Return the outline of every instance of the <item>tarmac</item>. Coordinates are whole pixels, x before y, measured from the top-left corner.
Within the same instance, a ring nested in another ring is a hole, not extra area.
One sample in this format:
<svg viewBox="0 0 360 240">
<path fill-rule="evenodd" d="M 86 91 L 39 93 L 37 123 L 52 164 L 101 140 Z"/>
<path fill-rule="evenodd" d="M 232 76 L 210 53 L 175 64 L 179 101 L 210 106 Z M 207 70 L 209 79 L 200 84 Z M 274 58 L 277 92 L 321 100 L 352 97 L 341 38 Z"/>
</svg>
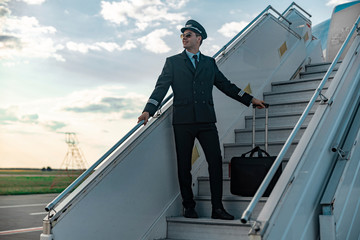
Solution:
<svg viewBox="0 0 360 240">
<path fill-rule="evenodd" d="M 12 195 L 0 196 L 0 240 L 40 240 L 40 235 L 42 232 L 42 221 L 46 215 L 45 206 L 55 198 L 59 194 L 36 194 L 32 195 Z"/>
</svg>

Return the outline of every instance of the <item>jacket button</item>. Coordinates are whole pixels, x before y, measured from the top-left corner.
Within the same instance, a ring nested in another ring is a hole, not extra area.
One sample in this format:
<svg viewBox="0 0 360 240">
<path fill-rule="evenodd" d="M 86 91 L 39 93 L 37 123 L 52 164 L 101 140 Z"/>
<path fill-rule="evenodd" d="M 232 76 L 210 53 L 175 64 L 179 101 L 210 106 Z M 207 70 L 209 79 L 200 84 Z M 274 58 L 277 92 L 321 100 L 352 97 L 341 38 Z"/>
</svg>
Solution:
<svg viewBox="0 0 360 240">
<path fill-rule="evenodd" d="M 203 105 L 204 104 L 207 102 L 203 101 Z"/>
<path fill-rule="evenodd" d="M 197 101 L 195 101 L 195 104 L 197 104 Z"/>
</svg>

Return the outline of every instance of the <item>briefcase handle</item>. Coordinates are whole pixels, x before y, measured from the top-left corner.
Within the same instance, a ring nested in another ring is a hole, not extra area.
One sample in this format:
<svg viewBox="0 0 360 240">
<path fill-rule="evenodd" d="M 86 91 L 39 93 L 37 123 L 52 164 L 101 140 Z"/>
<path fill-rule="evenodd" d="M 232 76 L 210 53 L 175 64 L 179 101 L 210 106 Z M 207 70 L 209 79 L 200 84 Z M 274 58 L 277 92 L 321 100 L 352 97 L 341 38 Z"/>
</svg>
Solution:
<svg viewBox="0 0 360 240">
<path fill-rule="evenodd" d="M 256 146 L 256 147 L 249 151 L 241 155 L 241 157 L 246 157 L 246 155 L 250 153 L 250 157 L 254 157 L 252 156 L 256 153 L 258 153 L 258 157 L 263 157 L 263 152 L 266 156 L 270 157 L 270 154 L 264 150 L 263 150 L 258 146 Z"/>
<path fill-rule="evenodd" d="M 264 108 L 269 108 L 269 104 L 267 103 L 262 104 L 266 107 Z M 252 108 L 255 108 L 261 105 L 255 104 L 251 105 L 254 107 Z"/>
<path fill-rule="evenodd" d="M 270 105 L 267 103 L 262 104 L 265 106 L 265 151 L 268 151 L 268 109 Z M 255 140 L 255 121 L 256 107 L 260 106 L 257 104 L 253 104 L 253 112 L 252 129 L 252 146 L 254 149 L 256 145 Z"/>
</svg>

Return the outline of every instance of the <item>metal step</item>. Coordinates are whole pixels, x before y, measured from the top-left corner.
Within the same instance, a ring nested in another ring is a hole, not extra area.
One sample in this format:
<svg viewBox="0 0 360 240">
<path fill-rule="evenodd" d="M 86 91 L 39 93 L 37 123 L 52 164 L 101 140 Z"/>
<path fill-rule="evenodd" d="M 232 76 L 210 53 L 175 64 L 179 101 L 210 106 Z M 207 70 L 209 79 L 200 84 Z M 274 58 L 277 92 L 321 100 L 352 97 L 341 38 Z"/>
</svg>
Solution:
<svg viewBox="0 0 360 240">
<path fill-rule="evenodd" d="M 283 127 L 294 127 L 295 125 L 298 121 L 301 115 L 300 113 L 294 114 L 287 114 L 283 113 L 285 114 L 271 115 L 269 114 L 268 122 L 268 126 L 270 126 L 274 128 Z M 263 128 L 265 125 L 265 117 L 263 116 L 256 116 L 256 128 Z M 246 116 L 245 119 L 245 128 L 248 129 L 252 129 L 252 120 L 253 120 L 252 116 Z M 308 116 L 305 120 L 303 124 L 306 125 L 310 122 L 311 119 L 314 114 L 314 112 L 310 112 Z"/>
<path fill-rule="evenodd" d="M 244 210 L 246 209 L 252 199 L 249 197 L 243 197 L 231 195 L 224 195 L 223 198 L 223 203 L 224 207 L 230 214 L 234 215 L 235 219 L 240 219 Z M 208 195 L 195 197 L 196 205 L 196 210 L 200 217 L 205 218 L 211 218 L 211 208 L 212 210 L 211 199 L 210 194 Z M 267 199 L 268 198 L 262 198 L 256 208 L 252 215 L 253 217 L 257 217 L 261 210 Z"/>
<path fill-rule="evenodd" d="M 242 224 L 239 219 L 230 221 L 226 220 L 218 220 L 206 218 L 192 219 L 181 217 L 172 217 L 167 219 L 167 238 L 171 239 L 202 240 L 235 240 L 248 239 L 248 235 L 250 224 Z"/>
<path fill-rule="evenodd" d="M 309 101 L 314 94 L 316 90 L 317 89 L 309 89 L 307 90 L 299 90 L 289 91 L 273 92 L 268 92 L 264 93 L 264 101 L 270 103 L 278 103 L 283 101 L 287 101 L 290 99 L 293 101 Z M 324 93 L 326 90 L 326 88 L 323 88 Z"/>
<path fill-rule="evenodd" d="M 302 102 L 296 101 L 290 101 L 292 100 L 280 103 L 273 103 L 270 105 L 269 112 L 269 116 L 284 115 L 295 114 L 299 114 L 303 112 L 308 104 L 308 101 L 300 101 Z M 256 109 L 256 117 L 264 117 L 265 113 L 264 109 Z M 321 100 L 317 100 L 319 101 L 316 101 L 312 109 L 313 113 L 315 111 L 318 106 Z"/>
<path fill-rule="evenodd" d="M 319 85 L 322 79 L 323 78 L 309 78 L 311 79 L 300 80 L 284 81 L 274 82 L 273 81 L 271 90 L 275 92 L 288 91 L 295 91 L 312 89 L 316 89 Z M 333 77 L 332 77 L 326 82 L 325 87 L 328 88 Z"/>
<path fill-rule="evenodd" d="M 210 192 L 210 188 L 209 177 L 205 176 L 201 177 L 198 177 L 197 182 L 198 180 L 198 191 L 197 195 L 200 196 L 207 196 L 211 195 Z M 224 177 L 223 180 L 223 197 L 228 196 L 232 196 L 232 195 L 230 191 L 230 178 L 228 177 Z"/>
<path fill-rule="evenodd" d="M 324 63 L 314 64 L 306 65 L 305 68 L 305 72 L 312 73 L 312 72 L 327 71 L 331 64 L 331 62 L 328 62 Z M 334 69 L 334 70 L 338 70 L 339 66 L 340 68 L 341 61 L 339 61 L 336 65 Z"/>
<path fill-rule="evenodd" d="M 318 77 L 323 78 L 326 73 L 326 71 L 316 71 L 312 72 L 301 72 L 300 75 L 300 79 L 305 79 L 318 78 L 320 78 Z M 330 77 L 334 77 L 337 72 L 335 69 L 330 75 Z"/>
<path fill-rule="evenodd" d="M 278 127 L 270 128 L 269 126 L 268 133 L 268 141 L 271 142 L 286 141 L 293 129 L 293 127 Z M 252 129 L 238 129 L 236 130 L 235 131 L 235 143 L 245 144 L 253 142 L 252 141 Z M 255 143 L 257 142 L 264 141 L 265 137 L 265 128 L 260 127 L 256 129 L 255 136 Z M 306 128 L 305 124 L 301 128 L 295 139 L 296 140 L 300 140 L 300 139 Z"/>
</svg>

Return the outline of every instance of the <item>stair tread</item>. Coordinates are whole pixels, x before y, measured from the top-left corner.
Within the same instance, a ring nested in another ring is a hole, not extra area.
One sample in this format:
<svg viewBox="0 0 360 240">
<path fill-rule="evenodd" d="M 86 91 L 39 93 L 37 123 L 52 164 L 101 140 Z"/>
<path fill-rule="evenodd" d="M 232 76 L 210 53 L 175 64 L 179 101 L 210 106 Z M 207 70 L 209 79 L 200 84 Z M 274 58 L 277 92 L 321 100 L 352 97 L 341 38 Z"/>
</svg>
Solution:
<svg viewBox="0 0 360 240">
<path fill-rule="evenodd" d="M 333 63 L 331 62 L 323 62 L 321 63 L 308 64 L 304 66 L 306 67 L 308 66 L 313 67 L 318 66 L 329 65 L 329 66 Z M 342 60 L 341 60 L 336 63 L 338 64 L 342 63 Z"/>
<path fill-rule="evenodd" d="M 281 113 L 279 114 L 275 112 L 276 113 L 270 114 L 270 112 L 268 118 L 278 117 L 295 116 L 300 116 L 302 115 L 302 111 L 300 114 L 300 112 L 294 113 Z M 264 115 L 256 116 L 256 119 L 263 118 L 265 118 L 265 115 L 263 114 Z M 311 111 L 310 110 L 309 115 L 313 115 L 315 112 L 316 111 Z M 249 119 L 250 117 L 252 120 L 252 116 L 245 116 L 245 119 Z"/>
<path fill-rule="evenodd" d="M 227 146 L 235 147 L 238 146 L 249 146 L 249 144 L 247 143 L 226 143 L 222 144 L 226 147 Z M 280 144 L 284 145 L 285 143 L 285 141 L 271 141 L 273 142 L 268 142 L 268 145 L 280 145 Z M 264 141 L 260 142 L 258 142 L 257 145 L 262 145 L 266 142 Z M 299 141 L 294 140 L 292 143 L 293 144 L 298 144 Z"/>
<path fill-rule="evenodd" d="M 304 92 L 315 92 L 316 90 L 316 88 L 309 88 L 311 89 L 299 90 L 294 90 L 280 91 L 276 91 L 264 92 L 263 95 L 266 96 L 272 95 L 285 94 L 290 94 Z M 327 87 L 324 87 L 323 90 L 327 90 Z"/>
<path fill-rule="evenodd" d="M 287 126 L 283 127 L 268 127 L 268 131 L 272 131 L 285 130 L 290 130 L 294 129 L 294 126 Z M 252 128 L 245 128 L 241 129 L 235 129 L 235 133 L 245 133 L 252 132 Z M 263 131 L 265 131 L 265 127 L 263 126 L 261 127 L 256 127 L 256 132 Z M 308 127 L 305 125 L 303 126 L 301 126 L 300 129 L 305 129 Z"/>
<path fill-rule="evenodd" d="M 195 219 L 187 218 L 180 216 L 176 216 L 178 217 L 168 217 L 167 220 L 168 222 L 181 223 L 195 224 L 212 225 L 218 225 L 237 226 L 251 226 L 249 223 L 245 224 L 241 223 L 240 219 L 230 220 L 223 220 L 208 218 L 200 218 L 202 217 Z"/>
<path fill-rule="evenodd" d="M 282 81 L 272 82 L 271 84 L 272 86 L 283 85 L 295 84 L 307 82 L 317 81 L 321 81 L 323 79 L 320 77 L 313 77 L 315 78 L 300 79 L 288 81 Z M 329 78 L 329 79 L 333 79 L 333 76 L 332 76 L 330 77 Z"/>
<path fill-rule="evenodd" d="M 307 72 L 309 71 L 301 72 L 300 71 L 300 75 L 309 75 L 313 74 L 324 73 L 324 74 L 328 71 L 326 70 L 315 70 L 317 71 L 315 71 Z M 332 72 L 336 72 L 337 70 L 335 67 Z"/>
<path fill-rule="evenodd" d="M 252 197 L 245 197 L 233 195 L 224 195 L 222 199 L 224 200 L 222 201 L 237 201 L 250 202 L 252 199 Z M 211 196 L 209 195 L 198 195 L 200 196 L 195 196 L 195 199 L 200 200 L 211 200 Z M 269 197 L 263 197 L 258 201 L 261 202 L 266 202 L 268 198 Z M 201 180 L 206 180 L 210 178 L 209 177 L 203 176 L 198 178 L 204 178 Z M 228 179 L 230 179 L 229 177 Z"/>
<path fill-rule="evenodd" d="M 303 101 L 305 100 L 298 101 L 294 100 L 296 101 L 290 99 L 290 100 L 285 101 L 277 103 L 273 103 L 269 102 L 271 108 L 271 106 L 285 105 L 300 104 L 306 104 L 310 101 Z M 320 102 L 320 100 L 315 100 L 318 102 Z"/>
</svg>

